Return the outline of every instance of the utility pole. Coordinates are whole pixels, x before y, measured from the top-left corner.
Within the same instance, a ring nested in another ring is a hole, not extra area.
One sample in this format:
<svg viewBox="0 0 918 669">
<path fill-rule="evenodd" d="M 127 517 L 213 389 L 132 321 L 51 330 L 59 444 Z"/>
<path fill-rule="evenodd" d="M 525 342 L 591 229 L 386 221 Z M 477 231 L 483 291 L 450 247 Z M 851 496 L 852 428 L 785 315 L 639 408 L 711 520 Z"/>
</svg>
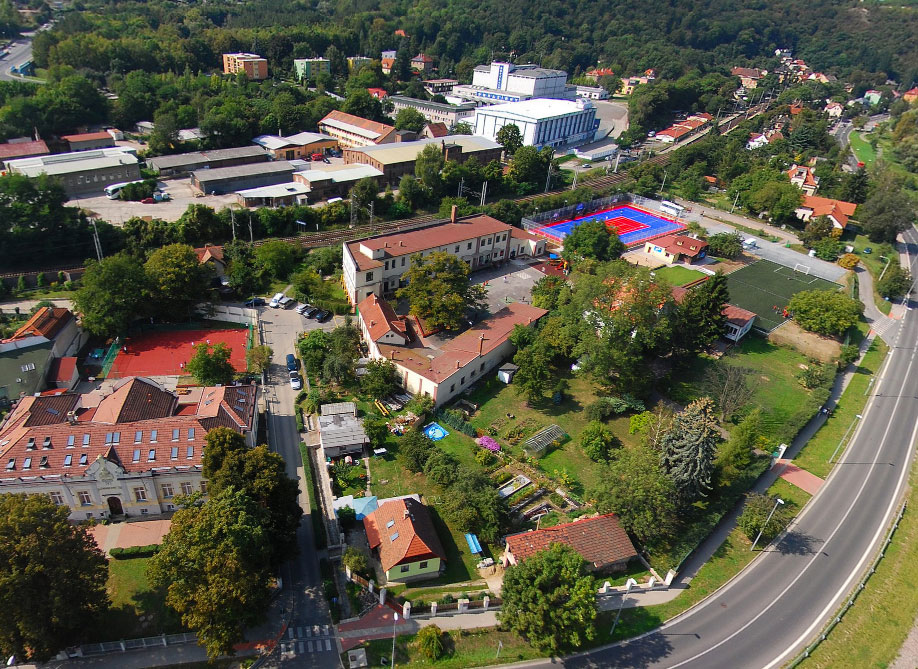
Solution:
<svg viewBox="0 0 918 669">
<path fill-rule="evenodd" d="M 740 193 L 738 191 L 730 211 L 731 215 L 733 213 L 736 207 Z"/>
<path fill-rule="evenodd" d="M 481 207 L 485 206 L 488 185 L 488 181 L 484 181 L 482 185 L 480 204 Z"/>
<path fill-rule="evenodd" d="M 619 150 L 616 156 L 616 160 L 614 170 L 613 168 L 613 173 L 617 173 L 621 156 L 621 150 Z"/>
<path fill-rule="evenodd" d="M 663 180 L 661 185 L 660 194 L 662 195 L 664 191 L 667 177 L 667 172 L 668 171 L 664 170 L 664 175 Z"/>
<path fill-rule="evenodd" d="M 457 192 L 457 197 L 462 197 L 462 195 L 464 188 L 464 178 L 461 178 L 460 181 Z"/>
<path fill-rule="evenodd" d="M 552 166 L 551 162 L 549 162 L 547 175 L 546 180 L 545 188 L 544 192 L 547 193 L 550 187 L 550 183 L 552 171 Z"/>
<path fill-rule="evenodd" d="M 571 190 L 575 190 L 577 186 L 578 180 L 578 172 L 574 171 L 574 178 L 572 183 Z"/>
<path fill-rule="evenodd" d="M 89 218 L 93 228 L 93 233 L 94 245 L 96 252 L 98 260 L 101 262 L 103 258 L 102 250 L 97 228 L 95 219 Z"/>
<path fill-rule="evenodd" d="M 352 229 L 355 227 L 357 215 L 357 210 L 353 190 L 352 190 L 349 198 L 350 202 L 350 228 Z"/>
<path fill-rule="evenodd" d="M 231 219 L 232 233 L 233 241 L 236 241 L 236 237 L 235 222 L 234 210 L 232 208 L 231 211 Z"/>
<path fill-rule="evenodd" d="M 252 224 L 251 217 L 251 212 L 249 212 L 248 219 L 248 224 L 250 235 L 250 243 L 254 243 L 253 234 Z"/>
</svg>

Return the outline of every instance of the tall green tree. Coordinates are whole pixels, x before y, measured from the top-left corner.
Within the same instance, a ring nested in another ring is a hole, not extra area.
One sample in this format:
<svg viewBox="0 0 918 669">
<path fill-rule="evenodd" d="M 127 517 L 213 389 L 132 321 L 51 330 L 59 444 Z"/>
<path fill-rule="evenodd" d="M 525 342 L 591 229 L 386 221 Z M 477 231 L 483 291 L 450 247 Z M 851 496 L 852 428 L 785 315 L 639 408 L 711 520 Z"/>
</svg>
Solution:
<svg viewBox="0 0 918 669">
<path fill-rule="evenodd" d="M 375 202 L 379 190 L 379 186 L 375 178 L 369 177 L 358 180 L 351 190 L 351 199 L 355 206 L 358 207 L 358 215 L 362 220 L 369 218 L 369 213 L 367 210 L 371 203 Z"/>
<path fill-rule="evenodd" d="M 538 649 L 554 653 L 577 648 L 596 636 L 597 607 L 593 580 L 582 557 L 570 547 L 562 544 L 553 544 L 549 549 L 539 552 L 517 565 L 509 567 L 505 573 L 502 591 L 502 608 L 498 615 L 501 625 L 517 633 Z"/>
<path fill-rule="evenodd" d="M 256 247 L 254 252 L 255 260 L 258 268 L 273 279 L 286 279 L 294 268 L 297 261 L 297 253 L 293 245 L 285 241 L 279 240 L 270 240 Z"/>
<path fill-rule="evenodd" d="M 621 445 L 614 433 L 601 422 L 593 420 L 587 424 L 580 436 L 580 445 L 586 455 L 595 462 L 606 462 L 612 458 L 616 447 Z"/>
<path fill-rule="evenodd" d="M 895 299 L 907 294 L 912 282 L 910 273 L 894 260 L 889 265 L 882 279 L 878 280 L 876 285 L 878 293 L 885 298 Z"/>
<path fill-rule="evenodd" d="M 645 544 L 657 542 L 671 537 L 677 524 L 676 492 L 673 482 L 662 469 L 657 451 L 650 447 L 642 446 L 619 449 L 609 465 L 603 470 L 596 483 L 588 492 L 588 497 L 594 501 L 599 513 L 616 513 L 622 526 Z"/>
<path fill-rule="evenodd" d="M 235 370 L 230 360 L 232 351 L 222 341 L 212 346 L 204 342 L 195 345 L 195 352 L 186 366 L 186 371 L 201 385 L 210 386 L 218 384 L 227 384 L 231 383 L 235 374 Z"/>
<path fill-rule="evenodd" d="M 539 190 L 545 182 L 548 176 L 548 170 L 553 158 L 553 150 L 547 146 L 540 150 L 532 146 L 525 146 L 517 149 L 510 160 L 508 171 L 508 175 L 511 179 L 520 184 L 527 183 Z"/>
<path fill-rule="evenodd" d="M 514 124 L 506 124 L 497 132 L 496 137 L 497 142 L 501 144 L 504 148 L 505 156 L 512 157 L 523 144 L 522 134 L 518 126 Z"/>
<path fill-rule="evenodd" d="M 426 123 L 425 117 L 416 109 L 412 107 L 407 107 L 400 110 L 395 117 L 395 128 L 398 130 L 408 130 L 416 133 L 421 131 Z"/>
<path fill-rule="evenodd" d="M 799 292 L 792 296 L 788 303 L 787 308 L 793 315 L 793 319 L 804 329 L 824 335 L 833 336 L 840 336 L 851 327 L 857 323 L 863 311 L 863 305 L 858 301 L 838 291 L 830 291 L 812 290 Z"/>
<path fill-rule="evenodd" d="M 266 528 L 268 512 L 239 489 L 227 488 L 202 505 L 193 505 L 176 512 L 159 551 L 150 561 L 147 573 L 151 583 L 166 590 L 166 604 L 180 615 L 183 623 L 197 634 L 210 659 L 235 654 L 234 645 L 244 640 L 244 629 L 263 622 L 270 601 L 271 545 Z"/>
<path fill-rule="evenodd" d="M 514 357 L 514 362 L 519 368 L 514 376 L 513 383 L 518 393 L 525 396 L 527 402 L 536 403 L 542 399 L 552 379 L 551 365 L 551 353 L 544 341 L 538 341 L 517 351 Z"/>
<path fill-rule="evenodd" d="M 189 317 L 195 305 L 201 302 L 209 287 L 210 271 L 200 263 L 192 247 L 184 244 L 173 244 L 154 251 L 144 265 L 151 301 L 151 307 L 159 318 L 172 319 Z"/>
<path fill-rule="evenodd" d="M 918 223 L 918 215 L 908 195 L 903 191 L 903 179 L 887 170 L 879 175 L 874 186 L 864 204 L 858 207 L 857 217 L 871 241 L 894 243 L 898 234 Z"/>
<path fill-rule="evenodd" d="M 662 445 L 661 462 L 664 470 L 672 479 L 678 494 L 683 502 L 690 503 L 704 496 L 713 489 L 713 466 L 719 437 L 713 403 L 709 398 L 702 397 L 689 404 L 685 409 L 674 416 L 672 428 L 663 438 Z"/>
<path fill-rule="evenodd" d="M 677 324 L 674 330 L 674 339 L 683 350 L 693 352 L 702 351 L 719 339 L 724 332 L 726 321 L 723 308 L 729 301 L 729 294 L 726 277 L 722 272 L 718 272 L 700 285 L 688 291 L 678 309 Z"/>
<path fill-rule="evenodd" d="M 106 558 L 84 526 L 73 525 L 69 520 L 69 507 L 55 505 L 45 494 L 5 494 L 0 497 L 0 649 L 5 657 L 16 656 L 19 661 L 46 661 L 58 651 L 82 640 L 99 624 L 99 617 L 109 606 L 106 584 L 108 574 Z"/>
<path fill-rule="evenodd" d="M 415 177 L 422 183 L 429 193 L 436 195 L 440 192 L 442 185 L 441 172 L 444 166 L 444 158 L 440 146 L 436 144 L 429 144 L 420 152 L 415 162 Z"/>
<path fill-rule="evenodd" d="M 134 258 L 124 253 L 108 257 L 99 262 L 90 261 L 81 280 L 81 286 L 74 296 L 74 309 L 82 314 L 82 327 L 91 334 L 103 337 L 110 337 L 125 333 L 132 322 L 146 310 L 147 278 L 142 265 Z"/>
<path fill-rule="evenodd" d="M 373 399 L 382 399 L 398 390 L 399 379 L 397 370 L 394 364 L 384 359 L 369 361 L 366 366 L 366 373 L 360 378 L 362 390 Z"/>
<path fill-rule="evenodd" d="M 486 295 L 485 287 L 470 282 L 469 277 L 470 271 L 469 266 L 457 257 L 448 253 L 437 251 L 425 257 L 420 254 L 411 255 L 409 268 L 402 277 L 409 283 L 396 292 L 397 298 L 409 300 L 410 313 L 426 320 L 429 328 L 443 327 L 447 329 L 457 329 L 464 321 L 466 311 L 471 308 L 479 309 Z"/>
<path fill-rule="evenodd" d="M 619 258 L 626 249 L 618 236 L 607 228 L 603 221 L 593 220 L 582 224 L 576 227 L 564 238 L 562 255 L 566 260 L 574 261 L 586 258 L 602 261 L 606 261 Z"/>
</svg>

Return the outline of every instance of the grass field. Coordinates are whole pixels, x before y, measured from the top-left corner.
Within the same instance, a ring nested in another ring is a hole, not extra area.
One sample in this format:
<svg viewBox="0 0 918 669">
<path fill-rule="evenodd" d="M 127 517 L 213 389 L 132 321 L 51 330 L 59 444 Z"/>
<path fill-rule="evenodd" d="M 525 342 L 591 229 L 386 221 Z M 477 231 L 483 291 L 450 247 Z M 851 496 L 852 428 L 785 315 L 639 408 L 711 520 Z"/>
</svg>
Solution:
<svg viewBox="0 0 918 669">
<path fill-rule="evenodd" d="M 849 138 L 851 149 L 858 161 L 863 162 L 868 169 L 876 159 L 876 151 L 860 131 L 855 131 L 851 133 Z"/>
<path fill-rule="evenodd" d="M 655 276 L 664 279 L 674 286 L 683 286 L 691 282 L 707 277 L 704 273 L 681 266 L 674 265 L 661 268 L 654 271 Z"/>
<path fill-rule="evenodd" d="M 93 640 L 107 641 L 151 636 L 162 633 L 177 633 L 183 631 L 180 621 L 175 613 L 164 604 L 164 593 L 152 588 L 147 577 L 147 568 L 151 558 L 132 558 L 121 560 L 112 559 L 109 563 L 109 574 L 107 589 L 112 602 L 112 607 L 105 617 L 104 624 L 99 625 L 97 638 Z"/>
<path fill-rule="evenodd" d="M 784 321 L 781 311 L 793 295 L 799 292 L 809 290 L 837 290 L 839 285 L 766 260 L 759 261 L 730 273 L 727 278 L 731 303 L 758 314 L 756 326 L 767 331 L 772 330 Z M 777 312 L 772 308 L 777 305 Z"/>
</svg>

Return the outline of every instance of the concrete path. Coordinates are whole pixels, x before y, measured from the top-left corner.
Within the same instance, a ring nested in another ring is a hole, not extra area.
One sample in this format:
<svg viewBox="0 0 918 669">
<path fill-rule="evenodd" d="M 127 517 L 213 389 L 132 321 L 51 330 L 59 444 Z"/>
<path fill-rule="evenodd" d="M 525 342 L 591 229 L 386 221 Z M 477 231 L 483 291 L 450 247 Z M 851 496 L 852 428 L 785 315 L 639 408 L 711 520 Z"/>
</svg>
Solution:
<svg viewBox="0 0 918 669">
<path fill-rule="evenodd" d="M 168 532 L 171 525 L 171 520 L 147 520 L 139 522 L 125 522 L 106 525 L 98 524 L 89 528 L 89 532 L 93 537 L 100 548 L 107 554 L 113 548 L 125 548 L 137 546 L 147 546 L 162 543 L 163 538 Z"/>
<path fill-rule="evenodd" d="M 426 616 L 404 620 L 400 615 L 398 624 L 394 624 L 394 611 L 388 607 L 379 605 L 358 621 L 339 624 L 337 629 L 342 648 L 345 651 L 355 647 L 369 640 L 393 637 L 393 632 L 400 636 L 416 633 L 422 627 L 436 625 L 442 630 L 450 630 L 494 627 L 499 624 L 495 610 L 450 615 L 444 614 L 434 617 Z"/>
</svg>

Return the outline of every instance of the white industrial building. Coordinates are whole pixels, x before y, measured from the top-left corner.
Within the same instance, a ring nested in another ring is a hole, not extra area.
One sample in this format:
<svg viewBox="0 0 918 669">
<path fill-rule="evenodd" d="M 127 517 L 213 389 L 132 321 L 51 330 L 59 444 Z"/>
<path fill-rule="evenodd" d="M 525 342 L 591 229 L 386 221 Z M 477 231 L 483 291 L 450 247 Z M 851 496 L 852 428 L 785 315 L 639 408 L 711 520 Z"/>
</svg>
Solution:
<svg viewBox="0 0 918 669">
<path fill-rule="evenodd" d="M 497 141 L 497 134 L 504 125 L 513 124 L 520 129 L 523 145 L 541 148 L 546 146 L 555 147 L 576 145 L 593 141 L 599 124 L 595 107 L 590 101 L 581 99 L 575 101 L 552 99 L 534 99 L 477 108 L 474 120 L 475 134 Z"/>
<path fill-rule="evenodd" d="M 561 70 L 546 69 L 532 64 L 520 65 L 504 62 L 492 62 L 490 66 L 484 65 L 474 68 L 472 85 L 461 85 L 453 87 L 451 95 L 485 105 L 522 101 L 536 98 L 547 98 L 571 100 L 576 99 L 576 88 L 567 84 L 567 73 Z"/>
</svg>

